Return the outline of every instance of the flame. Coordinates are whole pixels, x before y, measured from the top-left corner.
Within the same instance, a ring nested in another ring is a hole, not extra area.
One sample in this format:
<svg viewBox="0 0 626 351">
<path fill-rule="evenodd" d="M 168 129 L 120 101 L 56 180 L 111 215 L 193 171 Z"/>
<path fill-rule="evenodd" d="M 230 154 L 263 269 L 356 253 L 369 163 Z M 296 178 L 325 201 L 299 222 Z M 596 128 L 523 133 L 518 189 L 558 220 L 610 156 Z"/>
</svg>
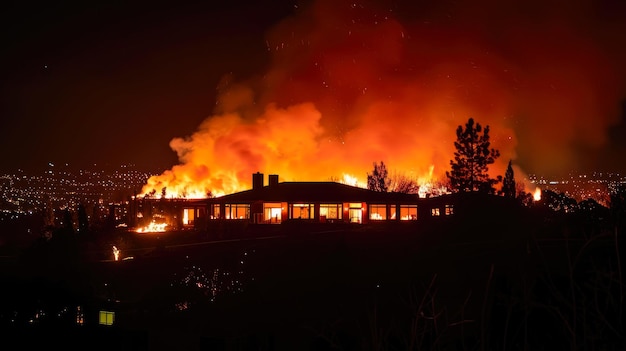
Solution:
<svg viewBox="0 0 626 351">
<path fill-rule="evenodd" d="M 538 186 L 534 191 L 533 196 L 534 201 L 540 201 L 541 199 L 541 190 Z"/>
<path fill-rule="evenodd" d="M 146 226 L 137 229 L 136 232 L 139 233 L 165 232 L 167 229 L 168 224 L 166 223 L 157 223 L 153 220 Z"/>
<path fill-rule="evenodd" d="M 114 260 L 117 261 L 119 260 L 120 252 L 120 250 L 115 246 L 112 247 L 114 258 Z"/>
<path fill-rule="evenodd" d="M 350 174 L 344 173 L 342 177 L 340 182 L 344 184 L 359 187 L 365 188 L 367 185 L 361 181 L 360 181 L 358 177 L 355 176 Z"/>
</svg>

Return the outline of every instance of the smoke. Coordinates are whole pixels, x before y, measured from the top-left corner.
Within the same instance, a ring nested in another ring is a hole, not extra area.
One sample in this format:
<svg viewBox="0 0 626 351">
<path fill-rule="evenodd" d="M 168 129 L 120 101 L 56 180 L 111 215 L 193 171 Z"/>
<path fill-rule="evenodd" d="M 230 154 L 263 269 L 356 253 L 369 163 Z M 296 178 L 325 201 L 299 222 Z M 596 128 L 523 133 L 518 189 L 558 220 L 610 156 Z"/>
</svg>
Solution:
<svg viewBox="0 0 626 351">
<path fill-rule="evenodd" d="M 215 192 L 227 193 L 249 187 L 253 172 L 278 173 L 282 180 L 327 180 L 348 174 L 363 180 L 375 161 L 384 161 L 390 169 L 418 177 L 428 175 L 432 168 L 434 178 L 444 179 L 454 152 L 455 129 L 471 117 L 484 126 L 490 126 L 492 146 L 501 151 L 501 156 L 490 169 L 491 175 L 503 175 L 509 160 L 515 165 L 517 179 L 528 171 L 550 173 L 577 166 L 576 146 L 603 147 L 607 142 L 607 130 L 620 122 L 620 99 L 624 98 L 623 37 L 614 34 L 625 31 L 622 19 L 615 15 L 621 5 L 588 1 L 564 5 L 557 2 L 523 2 L 502 4 L 496 1 L 462 2 L 356 2 L 321 0 L 298 7 L 293 16 L 281 21 L 267 33 L 266 47 L 272 58 L 270 67 L 257 77 L 239 81 L 229 75 L 219 84 L 217 108 L 190 137 L 173 139 L 170 145 L 182 162 L 162 175 L 151 178 L 144 190 L 200 185 Z"/>
</svg>

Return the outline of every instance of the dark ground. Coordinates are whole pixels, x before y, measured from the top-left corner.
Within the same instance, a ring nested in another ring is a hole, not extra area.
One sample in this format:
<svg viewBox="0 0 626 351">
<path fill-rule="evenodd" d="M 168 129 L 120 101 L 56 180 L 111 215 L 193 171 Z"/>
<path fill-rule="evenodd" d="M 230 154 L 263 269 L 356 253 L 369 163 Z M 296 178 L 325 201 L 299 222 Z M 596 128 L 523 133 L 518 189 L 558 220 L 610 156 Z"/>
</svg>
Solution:
<svg viewBox="0 0 626 351">
<path fill-rule="evenodd" d="M 66 249 L 36 251 L 3 265 L 4 284 L 0 318 L 5 342 L 16 342 L 19 349 L 56 345 L 66 348 L 145 350 L 499 350 L 585 349 L 624 350 L 623 287 L 622 264 L 614 229 L 604 227 L 592 231 L 576 222 L 554 222 L 525 217 L 510 221 L 506 219 L 478 221 L 384 226 L 313 226 L 292 224 L 272 227 L 262 233 L 268 237 L 258 239 L 249 228 L 235 237 L 215 237 L 205 233 L 185 232 L 146 236 L 121 232 L 115 239 L 127 260 L 111 261 L 110 248 L 93 244 L 81 246 L 79 256 Z M 81 304 L 85 310 L 85 325 L 78 326 L 60 318 L 51 318 L 52 310 Z M 97 326 L 97 310 L 116 310 L 116 323 L 112 327 Z M 24 316 L 33 316 L 37 307 L 49 314 L 30 323 Z"/>
</svg>

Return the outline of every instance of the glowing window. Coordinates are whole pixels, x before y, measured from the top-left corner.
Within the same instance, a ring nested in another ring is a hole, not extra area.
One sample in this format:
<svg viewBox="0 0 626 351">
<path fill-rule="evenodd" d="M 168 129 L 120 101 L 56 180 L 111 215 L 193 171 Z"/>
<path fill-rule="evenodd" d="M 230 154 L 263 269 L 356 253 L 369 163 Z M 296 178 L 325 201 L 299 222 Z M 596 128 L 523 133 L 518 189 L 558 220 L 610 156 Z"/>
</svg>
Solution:
<svg viewBox="0 0 626 351">
<path fill-rule="evenodd" d="M 431 215 L 434 216 L 440 216 L 440 209 L 438 208 L 432 208 L 431 211 Z"/>
<path fill-rule="evenodd" d="M 226 219 L 250 219 L 250 204 L 226 204 L 225 207 Z"/>
<path fill-rule="evenodd" d="M 385 204 L 373 204 L 369 206 L 369 218 L 372 220 L 385 220 L 387 219 L 386 206 Z"/>
<path fill-rule="evenodd" d="M 282 210 L 282 204 L 280 203 L 264 203 L 264 221 L 270 223 L 279 223 L 281 222 Z"/>
<path fill-rule="evenodd" d="M 192 208 L 187 208 L 183 209 L 183 225 L 191 225 L 194 223 L 195 215 L 195 210 Z"/>
<path fill-rule="evenodd" d="M 418 212 L 417 205 L 401 205 L 400 208 L 400 219 L 403 220 L 417 220 L 418 214 Z"/>
<path fill-rule="evenodd" d="M 390 218 L 391 220 L 395 220 L 397 215 L 396 210 L 396 205 L 391 205 L 389 206 L 390 210 Z"/>
<path fill-rule="evenodd" d="M 292 204 L 289 206 L 290 214 L 290 218 L 295 219 L 314 219 L 314 208 L 313 204 L 307 204 L 301 203 L 299 204 Z"/>
<path fill-rule="evenodd" d="M 221 218 L 220 213 L 221 215 L 220 208 L 220 204 L 213 204 L 212 207 L 212 213 L 211 218 L 213 219 L 217 219 Z"/>
<path fill-rule="evenodd" d="M 102 325 L 113 325 L 115 317 L 115 312 L 107 311 L 100 311 L 99 314 L 99 324 Z"/>
<path fill-rule="evenodd" d="M 453 205 L 446 205 L 445 208 L 445 215 L 448 216 L 453 215 L 454 213 L 453 209 Z"/>
<path fill-rule="evenodd" d="M 320 217 L 324 217 L 327 219 L 341 219 L 342 217 L 342 204 L 320 204 Z"/>
</svg>

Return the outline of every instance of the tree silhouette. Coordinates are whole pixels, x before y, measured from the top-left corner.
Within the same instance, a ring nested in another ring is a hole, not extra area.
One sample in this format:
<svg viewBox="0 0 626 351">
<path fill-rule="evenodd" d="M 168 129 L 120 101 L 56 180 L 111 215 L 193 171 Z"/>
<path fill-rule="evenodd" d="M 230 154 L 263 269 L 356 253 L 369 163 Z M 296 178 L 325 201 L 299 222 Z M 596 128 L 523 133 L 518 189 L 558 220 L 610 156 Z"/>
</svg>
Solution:
<svg viewBox="0 0 626 351">
<path fill-rule="evenodd" d="M 575 211 L 578 207 L 577 201 L 573 198 L 562 192 L 559 192 L 546 189 L 547 190 L 542 190 L 541 197 L 542 201 L 547 207 L 556 212 L 565 213 L 570 213 Z"/>
<path fill-rule="evenodd" d="M 454 154 L 455 158 L 450 161 L 451 167 L 451 171 L 445 172 L 450 182 L 452 192 L 470 192 L 475 191 L 489 193 L 495 193 L 494 185 L 501 181 L 501 175 L 496 179 L 490 178 L 488 174 L 488 166 L 493 163 L 500 155 L 499 151 L 490 147 L 489 125 L 482 127 L 479 123 L 475 123 L 470 117 L 464 128 L 460 124 L 456 131 L 457 139 L 454 143 L 456 150 Z"/>
<path fill-rule="evenodd" d="M 512 198 L 516 198 L 516 182 L 514 176 L 514 172 L 512 167 L 512 163 L 510 160 L 503 180 L 502 193 L 504 197 Z"/>
<path fill-rule="evenodd" d="M 78 205 L 77 215 L 78 217 L 78 229 L 79 233 L 84 235 L 84 234 L 88 233 L 89 228 L 89 224 L 87 212 L 85 207 L 82 203 Z"/>
<path fill-rule="evenodd" d="M 410 194 L 419 194 L 420 187 L 416 179 L 410 177 L 404 174 L 401 174 L 397 172 L 393 172 L 393 174 L 389 176 L 389 185 L 388 190 L 391 192 Z"/>
<path fill-rule="evenodd" d="M 367 189 L 380 192 L 387 192 L 389 188 L 391 182 L 388 176 L 388 172 L 385 165 L 382 160 L 379 165 L 375 162 L 373 163 L 374 167 L 373 172 L 367 174 Z"/>
<path fill-rule="evenodd" d="M 616 190 L 611 193 L 610 198 L 610 208 L 612 216 L 615 226 L 621 230 L 623 226 L 626 219 L 626 185 L 622 184 L 616 188 Z"/>
<path fill-rule="evenodd" d="M 74 233 L 73 220 L 71 211 L 69 209 L 65 209 L 63 213 L 63 230 L 69 234 L 73 234 Z"/>
</svg>

